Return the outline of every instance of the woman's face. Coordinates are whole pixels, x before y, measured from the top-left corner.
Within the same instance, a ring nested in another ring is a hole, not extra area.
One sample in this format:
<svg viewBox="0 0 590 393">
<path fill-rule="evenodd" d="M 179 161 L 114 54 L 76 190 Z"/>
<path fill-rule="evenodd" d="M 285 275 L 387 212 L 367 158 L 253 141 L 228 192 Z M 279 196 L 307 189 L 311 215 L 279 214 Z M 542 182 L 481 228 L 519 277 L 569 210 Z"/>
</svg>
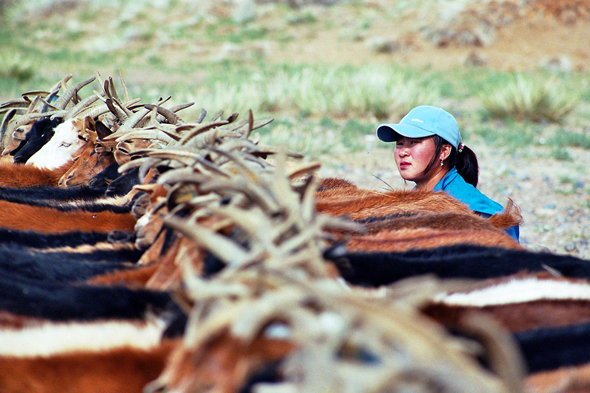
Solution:
<svg viewBox="0 0 590 393">
<path fill-rule="evenodd" d="M 415 182 L 418 184 L 428 181 L 434 175 L 434 171 L 440 167 L 435 164 L 428 173 L 423 173 L 432 159 L 436 151 L 435 143 L 432 137 L 416 138 L 401 137 L 396 143 L 395 152 L 395 158 L 396 164 L 401 175 L 406 180 Z"/>
</svg>

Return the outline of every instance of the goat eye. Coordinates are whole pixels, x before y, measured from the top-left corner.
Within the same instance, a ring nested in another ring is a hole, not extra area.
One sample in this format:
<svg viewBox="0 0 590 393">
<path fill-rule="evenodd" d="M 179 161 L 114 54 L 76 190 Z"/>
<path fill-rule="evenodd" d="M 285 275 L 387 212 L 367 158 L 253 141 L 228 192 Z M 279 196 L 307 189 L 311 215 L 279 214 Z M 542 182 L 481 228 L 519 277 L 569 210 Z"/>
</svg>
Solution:
<svg viewBox="0 0 590 393">
<path fill-rule="evenodd" d="M 62 143 L 60 146 L 67 147 L 71 146 L 71 143 L 63 142 Z"/>
</svg>

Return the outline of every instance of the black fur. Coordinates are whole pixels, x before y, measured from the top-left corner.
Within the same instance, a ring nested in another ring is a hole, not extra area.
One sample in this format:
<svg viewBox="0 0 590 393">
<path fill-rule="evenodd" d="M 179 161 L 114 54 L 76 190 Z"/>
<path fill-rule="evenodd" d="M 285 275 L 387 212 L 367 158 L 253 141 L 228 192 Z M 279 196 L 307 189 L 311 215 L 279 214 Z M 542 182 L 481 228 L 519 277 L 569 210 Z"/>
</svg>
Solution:
<svg viewBox="0 0 590 393">
<path fill-rule="evenodd" d="M 514 336 L 524 358 L 529 373 L 557 369 L 561 367 L 575 366 L 590 362 L 590 323 L 583 324 L 549 328 L 543 328 L 517 333 Z"/>
<path fill-rule="evenodd" d="M 122 175 L 118 173 L 119 163 L 115 162 L 93 177 L 88 181 L 88 188 L 99 190 L 106 194 L 109 185 L 116 179 Z"/>
<path fill-rule="evenodd" d="M 0 244 L 12 243 L 31 248 L 53 248 L 69 246 L 74 247 L 81 245 L 92 245 L 101 242 L 117 243 L 134 242 L 134 236 L 120 231 L 102 232 L 69 232 L 61 234 L 43 234 L 32 231 L 22 231 L 0 228 Z"/>
<path fill-rule="evenodd" d="M 138 258 L 135 254 L 131 261 L 125 253 L 100 251 L 93 253 L 76 253 L 54 252 L 45 253 L 31 250 L 19 245 L 0 244 L 0 271 L 25 278 L 49 281 L 59 281 L 68 282 L 83 281 L 95 276 L 119 270 L 133 268 L 133 264 Z"/>
<path fill-rule="evenodd" d="M 134 169 L 123 175 L 114 180 L 108 187 L 105 195 L 109 197 L 123 196 L 130 192 L 134 185 L 139 184 L 139 168 L 134 168 Z"/>
<path fill-rule="evenodd" d="M 54 135 L 54 128 L 61 122 L 57 119 L 43 118 L 45 119 L 38 120 L 33 123 L 31 130 L 27 133 L 26 138 L 10 155 L 14 155 L 14 163 L 21 164 L 26 163 L 28 159 L 42 148 Z"/>
<path fill-rule="evenodd" d="M 359 252 L 338 254 L 339 247 L 326 253 L 326 258 L 334 261 L 344 278 L 351 283 L 366 286 L 377 286 L 386 285 L 405 278 L 427 274 L 433 274 L 441 278 L 463 278 L 482 279 L 503 276 L 525 271 L 533 272 L 553 269 L 565 276 L 582 278 L 590 277 L 590 262 L 573 256 L 556 254 L 548 252 L 535 252 L 524 250 L 512 250 L 500 248 L 466 245 L 458 245 L 431 249 L 414 250 L 405 252 Z"/>
<path fill-rule="evenodd" d="M 0 187 L 0 199 L 11 202 L 32 204 L 39 201 L 45 201 L 49 200 L 56 201 L 87 200 L 92 200 L 104 196 L 104 192 L 97 189 L 93 189 L 89 187 L 83 186 L 64 188 L 48 186 L 35 186 L 31 187 L 24 187 L 20 188 L 8 187 Z"/>
<path fill-rule="evenodd" d="M 170 294 L 165 292 L 139 289 L 135 290 L 124 287 L 114 286 L 93 286 L 81 284 L 74 285 L 63 282 L 25 278 L 1 268 L 0 273 L 0 310 L 7 311 L 14 314 L 47 319 L 54 321 L 110 319 L 143 319 L 147 312 L 157 313 L 172 309 L 179 310 L 173 303 Z"/>
</svg>

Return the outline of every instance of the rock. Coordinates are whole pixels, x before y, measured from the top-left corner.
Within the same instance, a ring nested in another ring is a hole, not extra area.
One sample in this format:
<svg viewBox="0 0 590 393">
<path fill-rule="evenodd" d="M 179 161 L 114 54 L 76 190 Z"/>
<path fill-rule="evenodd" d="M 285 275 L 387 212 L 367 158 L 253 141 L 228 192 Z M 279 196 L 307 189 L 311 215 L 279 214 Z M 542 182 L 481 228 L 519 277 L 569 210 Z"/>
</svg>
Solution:
<svg viewBox="0 0 590 393">
<path fill-rule="evenodd" d="M 577 248 L 575 243 L 570 243 L 566 245 L 565 244 L 564 249 L 568 252 L 572 252 L 576 250 Z"/>
<path fill-rule="evenodd" d="M 380 53 L 392 53 L 398 50 L 401 47 L 397 38 L 388 38 L 377 36 L 376 37 L 372 37 L 366 40 L 366 44 L 368 48 L 375 52 Z"/>
<path fill-rule="evenodd" d="M 572 72 L 573 68 L 571 60 L 566 56 L 556 56 L 543 59 L 539 64 L 539 67 L 553 72 Z"/>
<path fill-rule="evenodd" d="M 487 58 L 485 55 L 475 51 L 471 51 L 466 57 L 462 63 L 466 66 L 486 66 L 488 62 Z"/>
</svg>

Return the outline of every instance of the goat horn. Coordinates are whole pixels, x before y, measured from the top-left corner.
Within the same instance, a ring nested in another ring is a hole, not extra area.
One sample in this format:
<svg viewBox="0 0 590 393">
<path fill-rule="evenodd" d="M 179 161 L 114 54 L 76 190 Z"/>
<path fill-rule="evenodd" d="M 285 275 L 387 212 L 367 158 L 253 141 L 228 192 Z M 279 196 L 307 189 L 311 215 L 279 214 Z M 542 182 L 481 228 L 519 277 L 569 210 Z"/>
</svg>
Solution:
<svg viewBox="0 0 590 393">
<path fill-rule="evenodd" d="M 11 109 L 4 117 L 0 126 L 0 151 L 4 151 L 4 140 L 6 133 L 7 128 L 9 123 L 16 114 L 16 109 Z"/>
<path fill-rule="evenodd" d="M 81 82 L 69 89 L 63 94 L 59 97 L 55 103 L 55 107 L 62 110 L 66 108 L 69 103 L 72 99 L 78 92 L 80 90 L 85 86 L 89 84 L 94 81 L 97 77 L 92 77 L 87 80 Z"/>
<path fill-rule="evenodd" d="M 164 117 L 168 122 L 169 123 L 175 125 L 182 121 L 181 120 L 179 116 L 178 116 L 172 111 L 163 107 L 151 104 L 145 104 L 144 107 L 150 110 L 150 111 L 155 109 L 160 115 L 164 116 Z"/>
<path fill-rule="evenodd" d="M 188 103 L 177 105 L 169 109 L 173 112 L 176 113 L 180 111 L 188 108 L 194 105 L 194 102 L 189 102 L 191 103 Z"/>
<path fill-rule="evenodd" d="M 139 167 L 149 159 L 149 157 L 141 157 L 132 160 L 120 166 L 118 170 L 119 173 L 125 173 L 137 167 Z"/>
<path fill-rule="evenodd" d="M 123 91 L 123 99 L 125 102 L 129 101 L 129 95 L 127 87 L 121 71 L 119 68 L 119 77 L 120 81 Z"/>
<path fill-rule="evenodd" d="M 125 112 L 121 110 L 116 106 L 115 105 L 114 100 L 111 98 L 107 98 L 105 102 L 109 110 L 120 122 L 124 122 L 125 121 L 129 118 Z M 107 84 L 107 82 L 104 83 Z"/>
<path fill-rule="evenodd" d="M 240 266 L 250 259 L 247 251 L 232 241 L 206 228 L 186 222 L 186 221 L 173 216 L 164 217 L 164 223 L 173 229 L 180 231 L 181 233 L 205 247 L 216 256 L 234 266 Z"/>
<path fill-rule="evenodd" d="M 224 111 L 222 110 L 221 110 L 211 118 L 209 122 L 213 122 L 217 120 L 222 116 Z"/>
<path fill-rule="evenodd" d="M 80 112 L 84 109 L 89 107 L 99 99 L 96 95 L 92 95 L 87 97 L 81 101 L 65 113 L 64 118 L 64 120 L 67 120 L 73 118 L 76 114 Z"/>
<path fill-rule="evenodd" d="M 223 193 L 223 191 L 239 192 L 247 196 L 250 200 L 255 202 L 262 207 L 264 211 L 269 212 L 270 215 L 280 212 L 282 208 L 278 202 L 262 188 L 258 186 L 254 183 L 243 178 L 221 179 L 213 178 L 206 183 L 200 185 L 200 189 L 204 192 L 208 192 L 213 191 L 219 193 Z"/>
<path fill-rule="evenodd" d="M 156 139 L 165 142 L 169 144 L 175 142 L 176 140 L 163 131 L 155 129 L 143 129 L 135 131 L 131 131 L 123 135 L 116 139 L 116 142 L 120 142 L 133 139 Z"/>
<path fill-rule="evenodd" d="M 67 75 L 54 85 L 49 91 L 50 91 L 50 95 L 57 93 L 61 88 L 65 89 L 65 87 L 68 81 L 72 79 L 73 75 L 72 74 L 68 74 L 70 75 Z"/>
<path fill-rule="evenodd" d="M 196 122 L 200 124 L 203 121 L 207 114 L 207 111 L 203 108 L 201 108 L 199 117 L 198 118 Z"/>
<path fill-rule="evenodd" d="M 179 140 L 179 144 L 182 145 L 186 144 L 189 140 L 200 134 L 217 127 L 228 124 L 228 120 L 221 120 L 223 121 L 212 122 L 205 124 L 200 127 L 196 127 L 193 125 L 181 126 L 176 129 L 180 132 L 184 131 L 188 132 Z M 188 130 L 192 128 L 192 131 L 188 131 Z"/>
</svg>

